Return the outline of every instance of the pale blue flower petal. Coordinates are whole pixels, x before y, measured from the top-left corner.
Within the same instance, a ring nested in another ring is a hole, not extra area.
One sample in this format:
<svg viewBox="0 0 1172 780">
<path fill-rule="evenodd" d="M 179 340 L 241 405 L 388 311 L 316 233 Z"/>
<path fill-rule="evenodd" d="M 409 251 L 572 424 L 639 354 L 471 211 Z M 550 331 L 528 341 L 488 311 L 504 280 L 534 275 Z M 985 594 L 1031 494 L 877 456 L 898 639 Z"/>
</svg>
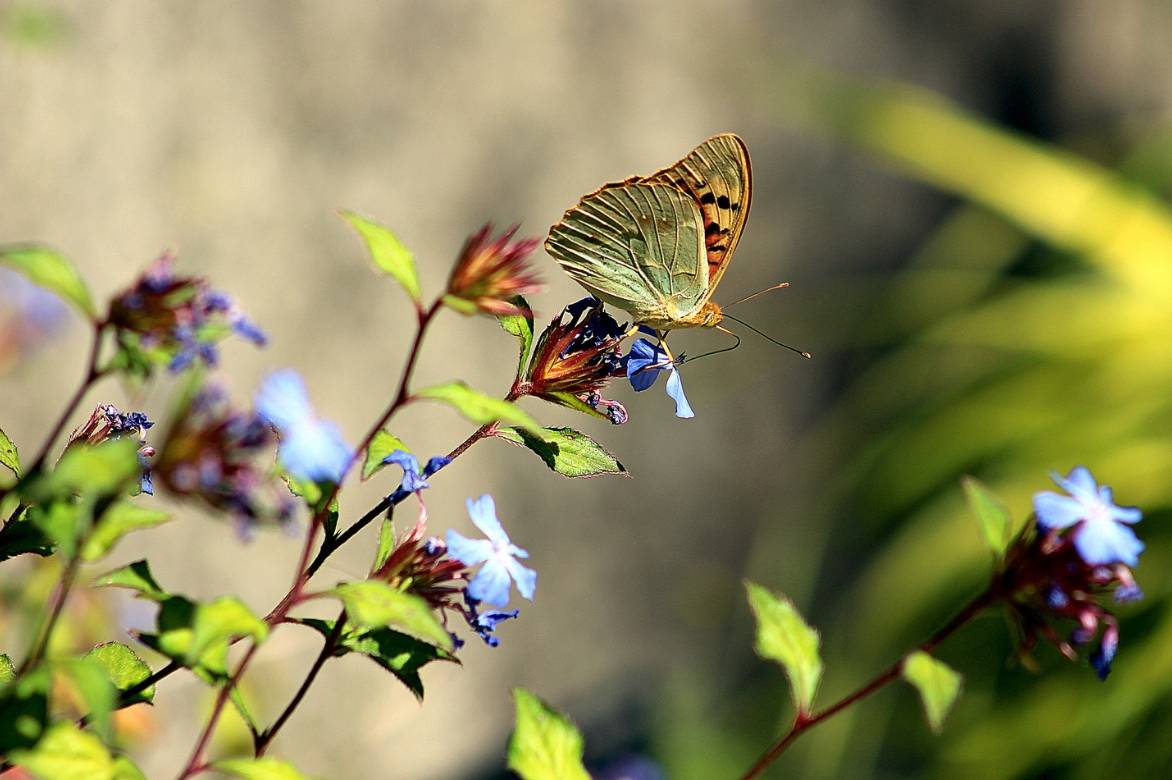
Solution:
<svg viewBox="0 0 1172 780">
<path fill-rule="evenodd" d="M 676 407 L 675 415 L 680 418 L 690 418 L 694 417 L 694 413 L 685 397 L 679 372 L 673 368 L 670 372 L 666 385 L 667 394 L 675 401 Z"/>
<path fill-rule="evenodd" d="M 257 412 L 270 423 L 283 432 L 287 429 L 293 427 L 313 414 L 304 384 L 298 374 L 292 370 L 280 370 L 267 377 L 256 396 L 255 403 Z"/>
<path fill-rule="evenodd" d="M 535 591 L 537 576 L 537 572 L 522 565 L 514 559 L 508 558 L 505 564 L 509 573 L 515 582 L 519 593 L 525 598 L 532 601 Z"/>
<path fill-rule="evenodd" d="M 470 596 L 482 602 L 501 607 L 505 606 L 508 602 L 510 583 L 510 575 L 506 564 L 495 558 L 491 558 L 483 566 L 468 585 L 467 590 Z"/>
<path fill-rule="evenodd" d="M 448 530 L 445 536 L 445 541 L 447 545 L 449 555 L 467 566 L 474 566 L 487 560 L 492 555 L 493 549 L 492 544 L 486 540 L 472 540 L 453 530 Z"/>
<path fill-rule="evenodd" d="M 1118 563 L 1134 566 L 1138 564 L 1138 555 L 1144 550 L 1144 544 L 1136 536 L 1130 527 L 1111 522 L 1103 523 L 1086 523 L 1075 531 L 1074 542 L 1081 558 L 1087 563 L 1093 565 L 1106 565 Z"/>
<path fill-rule="evenodd" d="M 337 427 L 330 423 L 315 419 L 283 430 L 277 457 L 289 473 L 298 478 L 306 480 L 339 482 L 348 466 L 353 453 L 343 440 Z"/>
<path fill-rule="evenodd" d="M 1083 518 L 1085 513 L 1085 507 L 1076 499 L 1049 491 L 1042 491 L 1035 494 L 1033 502 L 1038 524 L 1044 528 L 1048 529 L 1069 527 Z"/>
<path fill-rule="evenodd" d="M 468 513 L 474 524 L 479 529 L 493 542 L 499 544 L 509 544 L 509 538 L 498 519 L 496 515 L 494 500 L 491 495 L 485 494 L 474 500 L 469 498 L 466 503 Z"/>
</svg>

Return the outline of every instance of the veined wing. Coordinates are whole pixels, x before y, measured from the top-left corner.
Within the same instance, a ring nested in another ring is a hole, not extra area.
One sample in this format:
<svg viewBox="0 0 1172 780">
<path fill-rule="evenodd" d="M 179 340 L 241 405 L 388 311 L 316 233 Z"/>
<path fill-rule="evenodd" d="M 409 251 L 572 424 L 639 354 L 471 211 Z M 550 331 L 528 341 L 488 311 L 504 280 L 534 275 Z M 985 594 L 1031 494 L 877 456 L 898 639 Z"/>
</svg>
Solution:
<svg viewBox="0 0 1172 780">
<path fill-rule="evenodd" d="M 677 163 L 648 177 L 644 181 L 670 183 L 690 193 L 697 201 L 703 220 L 708 272 L 706 297 L 710 296 L 726 269 L 742 233 L 751 204 L 752 188 L 751 167 L 747 147 L 736 134 L 726 133 L 710 138 Z"/>
<path fill-rule="evenodd" d="M 667 183 L 633 181 L 607 186 L 583 198 L 552 227 L 544 246 L 570 276 L 603 300 L 631 313 L 636 321 L 673 320 L 696 311 L 704 302 L 709 282 L 705 270 L 706 258 L 703 222 L 698 204 L 689 193 Z"/>
</svg>

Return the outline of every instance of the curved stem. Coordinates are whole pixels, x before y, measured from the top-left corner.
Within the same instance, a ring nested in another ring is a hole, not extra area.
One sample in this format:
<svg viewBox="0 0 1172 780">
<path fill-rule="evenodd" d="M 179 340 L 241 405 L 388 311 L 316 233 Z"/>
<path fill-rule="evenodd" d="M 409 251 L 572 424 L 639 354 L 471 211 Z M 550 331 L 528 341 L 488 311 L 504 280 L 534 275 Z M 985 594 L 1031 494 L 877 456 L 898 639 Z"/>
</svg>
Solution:
<svg viewBox="0 0 1172 780">
<path fill-rule="evenodd" d="M 106 326 L 104 322 L 94 323 L 93 336 L 84 376 L 81 383 L 68 401 L 65 408 L 53 426 L 38 454 L 26 472 L 28 474 L 34 473 L 42 468 L 54 443 L 64 428 L 89 389 L 105 372 L 97 368 L 102 338 Z"/>
<path fill-rule="evenodd" d="M 895 662 L 863 685 L 828 707 L 815 713 L 798 713 L 789 729 L 773 743 L 770 747 L 743 776 L 741 780 L 756 780 L 799 737 L 810 729 L 856 703 L 900 677 L 906 659 L 913 653 L 919 651 L 928 653 L 961 627 L 965 625 L 985 609 L 1000 599 L 1000 590 L 991 585 L 955 615 L 929 638 L 912 650 L 908 651 Z"/>
<path fill-rule="evenodd" d="M 52 596 L 48 614 L 38 631 L 30 650 L 17 671 L 17 677 L 21 676 L 39 663 L 47 648 L 54 628 L 62 612 L 75 581 L 81 562 L 81 548 L 83 540 L 78 542 L 78 548 L 68 560 Z"/>
</svg>

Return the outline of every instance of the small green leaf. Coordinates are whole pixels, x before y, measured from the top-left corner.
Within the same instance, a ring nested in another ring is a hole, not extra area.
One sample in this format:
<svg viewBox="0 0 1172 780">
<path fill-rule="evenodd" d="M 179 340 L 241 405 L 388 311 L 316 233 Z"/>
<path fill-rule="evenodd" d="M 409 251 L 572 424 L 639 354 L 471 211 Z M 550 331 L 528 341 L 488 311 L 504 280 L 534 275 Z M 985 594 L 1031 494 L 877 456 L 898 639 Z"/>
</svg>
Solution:
<svg viewBox="0 0 1172 780">
<path fill-rule="evenodd" d="M 515 729 L 508 746 L 508 768 L 517 773 L 524 780 L 589 780 L 589 775 L 582 764 L 583 740 L 578 730 L 571 722 L 528 691 L 518 688 L 514 692 L 516 707 L 516 720 Z"/>
<path fill-rule="evenodd" d="M 268 626 L 237 598 L 225 595 L 212 601 L 197 605 L 191 627 L 192 631 L 190 644 L 185 653 L 185 659 L 188 664 L 196 663 L 200 658 L 214 643 L 223 642 L 237 636 L 248 636 L 258 643 L 262 642 L 268 635 Z"/>
<path fill-rule="evenodd" d="M 328 481 L 318 482 L 298 478 L 286 472 L 282 474 L 282 478 L 293 495 L 301 498 L 309 510 L 312 516 L 316 516 L 322 511 L 324 499 L 333 491 L 333 483 Z M 322 523 L 327 539 L 333 539 L 339 515 L 339 502 L 336 494 L 322 517 Z"/>
<path fill-rule="evenodd" d="M 268 757 L 223 760 L 213 763 L 212 768 L 221 772 L 246 780 L 308 780 L 308 776 L 303 774 L 289 763 Z"/>
<path fill-rule="evenodd" d="M 4 687 L 0 693 L 0 755 L 10 756 L 15 749 L 33 747 L 41 737 L 48 723 L 48 701 L 49 691 L 52 686 L 52 676 L 47 665 L 41 665 Z"/>
<path fill-rule="evenodd" d="M 124 755 L 118 755 L 113 758 L 114 767 L 111 780 L 148 780 L 142 772 L 131 760 Z"/>
<path fill-rule="evenodd" d="M 1007 549 L 1012 537 L 1012 522 L 1008 510 L 1000 501 L 983 483 L 972 477 L 964 477 L 962 483 L 970 509 L 977 518 L 987 541 L 994 552 L 999 556 Z"/>
<path fill-rule="evenodd" d="M 46 730 L 40 741 L 30 749 L 13 750 L 8 757 L 16 765 L 45 780 L 104 780 L 113 776 L 114 762 L 108 750 L 98 737 L 80 730 L 73 722 L 59 721 Z"/>
<path fill-rule="evenodd" d="M 366 451 L 362 472 L 362 481 L 366 480 L 387 465 L 383 462 L 386 457 L 396 450 L 401 450 L 410 454 L 411 451 L 401 440 L 388 432 L 384 429 L 377 432 Z"/>
<path fill-rule="evenodd" d="M 167 512 L 149 508 L 127 501 L 120 501 L 108 509 L 100 518 L 85 544 L 82 555 L 86 561 L 94 561 L 106 555 L 122 536 L 132 531 L 153 527 L 169 521 L 171 517 Z"/>
<path fill-rule="evenodd" d="M 53 543 L 38 526 L 34 523 L 27 512 L 14 520 L 9 520 L 0 531 L 0 562 L 22 554 L 30 553 L 42 556 L 49 556 L 53 550 Z"/>
<path fill-rule="evenodd" d="M 94 646 L 85 657 L 100 664 L 112 685 L 121 693 L 134 687 L 150 677 L 151 669 L 130 647 L 117 642 L 110 642 Z M 134 695 L 130 700 L 123 702 L 122 706 L 143 702 L 152 703 L 156 687 L 152 685 Z"/>
<path fill-rule="evenodd" d="M 20 476 L 20 463 L 19 454 L 16 446 L 6 434 L 0 429 L 0 464 L 13 472 L 16 476 Z"/>
<path fill-rule="evenodd" d="M 544 399 L 565 407 L 588 415 L 602 420 L 611 421 L 605 412 L 591 406 L 575 395 L 568 392 L 554 392 L 542 396 Z"/>
<path fill-rule="evenodd" d="M 62 256 L 44 247 L 29 245 L 0 247 L 0 265 L 6 265 L 22 273 L 35 283 L 59 295 L 75 306 L 89 319 L 94 319 L 96 314 L 90 293 L 84 281 L 74 266 Z"/>
<path fill-rule="evenodd" d="M 59 669 L 71 683 L 85 705 L 88 718 L 101 738 L 107 741 L 112 738 L 111 723 L 111 716 L 117 697 L 117 692 L 103 665 L 93 658 L 84 657 L 69 659 L 55 664 L 55 668 Z"/>
<path fill-rule="evenodd" d="M 530 415 L 511 402 L 491 397 L 472 389 L 462 382 L 453 382 L 428 388 L 417 393 L 415 397 L 435 400 L 450 405 L 473 423 L 486 424 L 498 421 L 523 427 L 535 435 L 541 436 L 541 427 Z"/>
<path fill-rule="evenodd" d="M 419 671 L 423 666 L 435 661 L 459 662 L 453 655 L 430 644 L 389 628 L 355 631 L 346 628 L 333 655 L 342 656 L 352 652 L 364 655 L 392 674 L 412 691 L 418 700 L 423 701 L 424 690 Z M 315 619 L 302 619 L 302 623 L 318 632 L 324 637 L 330 636 L 334 627 L 334 621 Z"/>
<path fill-rule="evenodd" d="M 157 601 L 162 601 L 170 597 L 169 593 L 162 589 L 154 578 L 146 560 L 140 560 L 98 576 L 92 583 L 93 587 L 120 587 L 127 588 L 137 591 L 141 597 Z"/>
<path fill-rule="evenodd" d="M 140 467 L 137 456 L 138 442 L 130 438 L 125 438 L 94 445 L 77 444 L 68 448 L 52 472 L 37 480 L 29 487 L 29 495 L 35 502 L 46 503 L 54 498 L 83 494 L 100 496 L 109 495 L 128 487 L 131 479 L 139 473 Z"/>
<path fill-rule="evenodd" d="M 778 596 L 756 583 L 745 581 L 748 599 L 757 622 L 755 651 L 764 658 L 780 662 L 790 681 L 795 705 L 799 712 L 809 713 L 824 668 L 819 653 L 819 636 L 816 630 L 809 626 L 789 599 L 783 596 Z"/>
<path fill-rule="evenodd" d="M 66 500 L 56 500 L 46 506 L 29 507 L 28 520 L 36 527 L 52 548 L 58 549 L 65 558 L 72 558 L 89 522 L 92 506 L 89 502 L 84 504 L 72 503 Z"/>
<path fill-rule="evenodd" d="M 528 448 L 540 457 L 551 470 L 568 477 L 590 477 L 606 474 L 621 474 L 629 476 L 625 467 L 609 452 L 587 435 L 570 428 L 544 428 L 540 438 L 520 429 L 506 428 L 498 430 L 496 436 Z"/>
<path fill-rule="evenodd" d="M 394 536 L 393 517 L 394 505 L 392 505 L 383 519 L 380 528 L 378 545 L 372 571 L 377 572 L 383 567 L 393 550 L 395 541 Z"/>
<path fill-rule="evenodd" d="M 10 657 L 6 654 L 0 654 L 0 686 L 6 685 L 14 680 L 16 675 L 14 666 Z"/>
<path fill-rule="evenodd" d="M 343 601 L 350 622 L 358 626 L 369 628 L 391 626 L 399 628 L 416 637 L 448 651 L 453 649 L 452 637 L 440 624 L 430 606 L 420 597 L 403 592 L 377 580 L 366 580 L 341 584 L 331 591 Z"/>
<path fill-rule="evenodd" d="M 902 671 L 904 678 L 917 689 L 920 695 L 928 722 L 933 732 L 940 733 L 946 717 L 959 695 L 962 684 L 962 676 L 945 664 L 920 651 L 916 651 L 905 659 Z"/>
<path fill-rule="evenodd" d="M 524 375 L 529 355 L 532 348 L 534 333 L 532 312 L 526 300 L 521 296 L 516 296 L 510 300 L 525 314 L 511 314 L 498 317 L 498 322 L 505 331 L 517 337 L 519 344 L 519 354 L 516 376 L 518 380 Z"/>
<path fill-rule="evenodd" d="M 350 211 L 343 211 L 339 214 L 357 231 L 364 241 L 375 265 L 393 276 L 404 288 L 413 300 L 417 302 L 421 299 L 420 283 L 412 254 L 389 229 L 375 222 Z"/>
<path fill-rule="evenodd" d="M 191 651 L 194 640 L 194 625 L 200 605 L 182 596 L 170 596 L 160 601 L 160 608 L 156 619 L 157 633 L 139 632 L 136 638 L 146 646 L 193 670 L 196 675 L 209 684 L 215 685 L 226 679 L 228 640 L 224 638 L 208 642 L 206 648 L 198 657 Z"/>
</svg>

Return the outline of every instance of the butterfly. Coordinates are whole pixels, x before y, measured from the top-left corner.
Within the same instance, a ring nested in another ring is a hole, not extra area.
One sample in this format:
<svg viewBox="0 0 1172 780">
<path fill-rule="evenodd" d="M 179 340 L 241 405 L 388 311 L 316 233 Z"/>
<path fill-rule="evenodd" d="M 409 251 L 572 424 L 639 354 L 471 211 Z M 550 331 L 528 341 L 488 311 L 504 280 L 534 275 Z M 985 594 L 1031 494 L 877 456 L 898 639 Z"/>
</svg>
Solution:
<svg viewBox="0 0 1172 780">
<path fill-rule="evenodd" d="M 711 137 L 674 165 L 649 175 L 606 185 L 584 197 L 551 228 L 544 247 L 571 277 L 600 299 L 632 314 L 635 323 L 663 332 L 685 327 L 715 327 L 724 319 L 719 306 L 710 300 L 730 261 L 744 228 L 751 202 L 752 179 L 748 148 L 736 134 L 726 133 Z"/>
</svg>

